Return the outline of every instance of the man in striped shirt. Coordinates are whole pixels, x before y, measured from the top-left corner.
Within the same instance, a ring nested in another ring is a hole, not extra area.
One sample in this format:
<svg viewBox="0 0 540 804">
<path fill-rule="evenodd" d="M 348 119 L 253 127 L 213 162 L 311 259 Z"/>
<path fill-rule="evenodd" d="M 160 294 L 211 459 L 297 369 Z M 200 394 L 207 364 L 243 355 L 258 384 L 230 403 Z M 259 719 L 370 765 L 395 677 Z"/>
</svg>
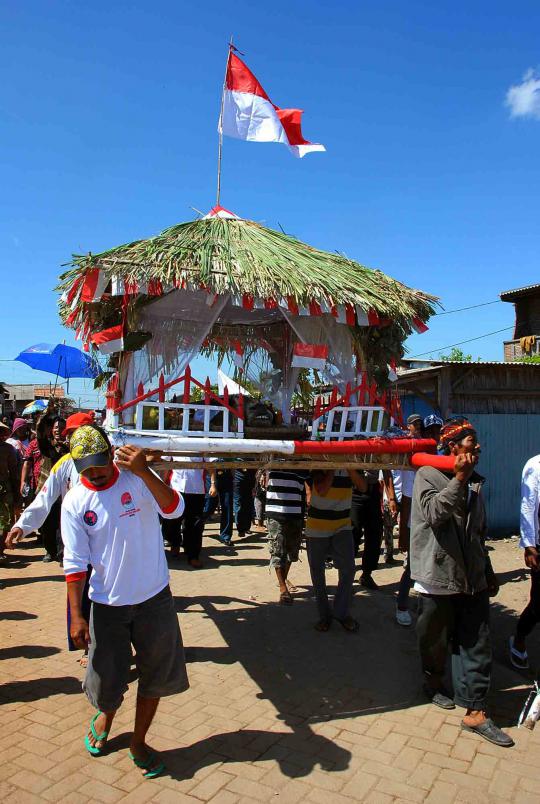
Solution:
<svg viewBox="0 0 540 804">
<path fill-rule="evenodd" d="M 279 602 L 283 605 L 292 605 L 293 599 L 287 584 L 287 577 L 292 563 L 297 561 L 302 537 L 305 497 L 305 483 L 309 473 L 278 471 L 269 471 L 266 484 L 266 509 L 269 547 L 270 551 L 270 566 L 275 568 L 280 590 Z"/>
<path fill-rule="evenodd" d="M 311 479 L 312 490 L 306 525 L 306 543 L 311 576 L 319 614 L 319 620 L 315 626 L 317 631 L 328 631 L 334 618 L 348 631 L 355 632 L 359 626 L 350 614 L 355 567 L 354 558 L 354 547 L 351 518 L 351 508 L 353 485 L 359 492 L 367 491 L 367 481 L 364 473 L 353 470 L 313 471 Z M 332 553 L 335 566 L 338 570 L 338 585 L 331 610 L 328 598 L 325 573 L 325 558 Z"/>
</svg>

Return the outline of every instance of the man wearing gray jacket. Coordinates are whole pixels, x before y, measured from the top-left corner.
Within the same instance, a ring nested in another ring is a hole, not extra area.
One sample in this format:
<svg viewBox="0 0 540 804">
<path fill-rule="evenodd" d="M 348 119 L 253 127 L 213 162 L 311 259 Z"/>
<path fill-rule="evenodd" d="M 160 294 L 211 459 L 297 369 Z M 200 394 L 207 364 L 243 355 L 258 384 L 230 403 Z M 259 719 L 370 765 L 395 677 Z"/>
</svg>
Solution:
<svg viewBox="0 0 540 804">
<path fill-rule="evenodd" d="M 455 466 L 451 475 L 430 467 L 423 467 L 417 473 L 413 490 L 411 533 L 411 574 L 420 597 L 420 613 L 417 623 L 418 642 L 424 676 L 424 691 L 434 704 L 444 709 L 453 709 L 457 703 L 467 710 L 461 726 L 500 746 L 509 747 L 514 742 L 486 716 L 486 699 L 489 690 L 492 658 L 489 622 L 489 597 L 498 594 L 498 585 L 485 546 L 486 518 L 481 488 L 484 480 L 475 471 L 480 448 L 474 428 L 470 422 L 462 418 L 453 420 L 441 429 L 440 444 L 445 454 L 455 456 Z M 452 648 L 453 698 L 444 688 L 443 681 L 449 644 Z"/>
</svg>

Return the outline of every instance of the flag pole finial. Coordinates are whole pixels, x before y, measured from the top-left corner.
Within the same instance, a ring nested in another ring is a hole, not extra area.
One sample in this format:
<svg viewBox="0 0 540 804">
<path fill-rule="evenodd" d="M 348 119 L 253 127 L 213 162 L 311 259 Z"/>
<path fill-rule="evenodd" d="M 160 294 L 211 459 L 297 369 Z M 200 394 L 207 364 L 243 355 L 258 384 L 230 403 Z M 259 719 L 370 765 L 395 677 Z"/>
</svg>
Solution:
<svg viewBox="0 0 540 804">
<path fill-rule="evenodd" d="M 222 148 L 223 142 L 223 120 L 224 102 L 228 67 L 231 53 L 234 48 L 233 41 L 233 36 L 231 35 L 228 47 L 228 49 L 225 72 L 222 89 L 220 112 L 218 126 L 218 154 L 217 177 L 216 207 L 220 205 L 221 183 Z"/>
</svg>

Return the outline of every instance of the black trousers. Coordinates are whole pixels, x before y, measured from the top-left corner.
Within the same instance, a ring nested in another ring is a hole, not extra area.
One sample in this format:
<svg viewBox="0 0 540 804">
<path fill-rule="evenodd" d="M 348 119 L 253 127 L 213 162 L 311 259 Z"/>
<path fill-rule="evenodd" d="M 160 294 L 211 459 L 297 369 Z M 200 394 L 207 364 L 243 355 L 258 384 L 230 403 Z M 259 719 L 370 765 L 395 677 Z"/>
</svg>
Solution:
<svg viewBox="0 0 540 804">
<path fill-rule="evenodd" d="M 381 503 L 381 491 L 378 483 L 369 486 L 366 494 L 353 493 L 352 499 L 351 514 L 355 551 L 357 552 L 362 539 L 364 543 L 362 561 L 362 572 L 369 575 L 377 568 L 380 555 L 383 533 L 383 521 Z"/>
<path fill-rule="evenodd" d="M 449 645 L 452 651 L 452 675 L 455 702 L 460 706 L 476 710 L 485 710 L 490 681 L 492 655 L 489 622 L 489 596 L 487 590 L 474 595 L 459 594 L 446 596 L 420 594 L 420 612 L 417 622 L 417 637 L 423 672 L 431 677 L 432 684 L 436 687 L 440 685 L 444 675 Z"/>
<path fill-rule="evenodd" d="M 178 548 L 183 545 L 187 560 L 198 559 L 201 551 L 204 526 L 203 512 L 205 500 L 205 494 L 181 493 L 184 499 L 185 507 L 183 515 L 179 519 L 162 519 L 162 532 L 165 539 L 170 543 L 171 547 Z"/>
<path fill-rule="evenodd" d="M 531 571 L 531 579 L 530 598 L 528 604 L 522 613 L 519 619 L 516 630 L 516 636 L 521 640 L 528 636 L 535 626 L 540 620 L 540 571 Z"/>
<path fill-rule="evenodd" d="M 60 522 L 61 500 L 57 500 L 53 505 L 43 524 L 39 529 L 41 535 L 43 540 L 43 545 L 46 552 L 54 558 L 63 554 L 63 546 L 60 534 Z"/>
</svg>

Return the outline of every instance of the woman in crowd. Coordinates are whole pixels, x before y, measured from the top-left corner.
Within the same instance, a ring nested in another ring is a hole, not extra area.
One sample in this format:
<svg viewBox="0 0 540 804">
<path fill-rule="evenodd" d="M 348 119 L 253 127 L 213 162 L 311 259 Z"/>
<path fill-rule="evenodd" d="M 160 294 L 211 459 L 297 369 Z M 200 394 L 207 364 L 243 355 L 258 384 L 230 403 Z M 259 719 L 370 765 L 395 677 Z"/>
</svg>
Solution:
<svg viewBox="0 0 540 804">
<path fill-rule="evenodd" d="M 28 484 L 33 496 L 40 490 L 46 481 L 53 466 L 67 451 L 63 436 L 63 432 L 65 428 L 65 421 L 62 417 L 45 414 L 39 421 L 36 430 L 36 438 L 31 441 L 26 451 L 21 482 L 21 490 Z M 56 501 L 40 530 L 45 550 L 44 563 L 60 558 L 62 553 L 62 544 L 59 534 L 61 500 Z"/>
</svg>

